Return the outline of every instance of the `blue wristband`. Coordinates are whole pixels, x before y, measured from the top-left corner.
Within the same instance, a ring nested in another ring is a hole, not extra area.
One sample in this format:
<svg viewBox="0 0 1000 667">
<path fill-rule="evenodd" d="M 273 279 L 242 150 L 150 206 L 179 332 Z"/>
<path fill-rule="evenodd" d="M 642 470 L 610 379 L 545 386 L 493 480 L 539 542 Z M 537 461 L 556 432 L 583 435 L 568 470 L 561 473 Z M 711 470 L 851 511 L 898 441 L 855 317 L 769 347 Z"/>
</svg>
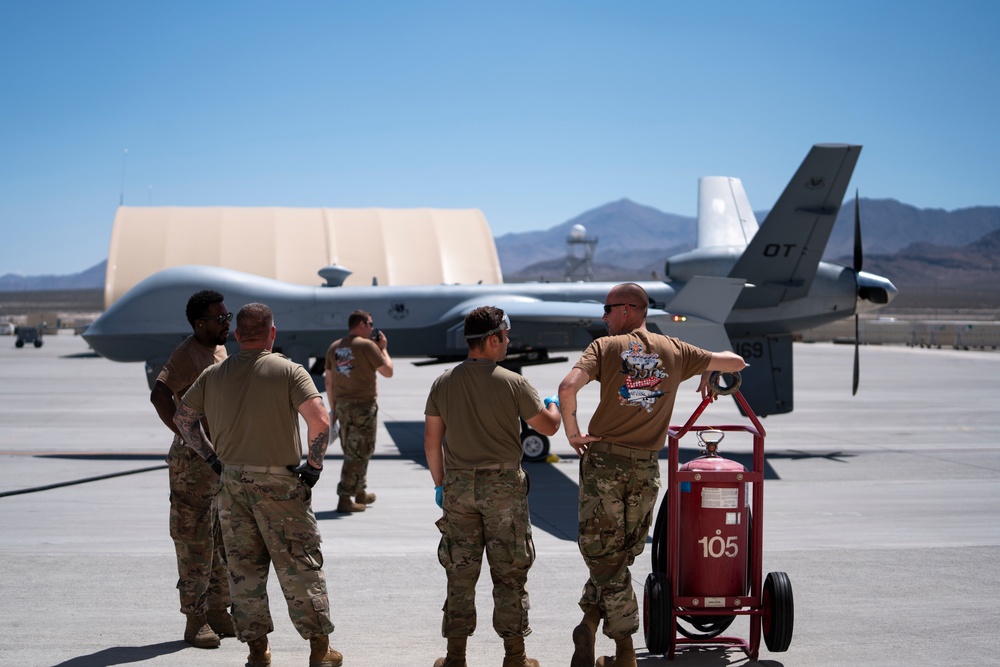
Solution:
<svg viewBox="0 0 1000 667">
<path fill-rule="evenodd" d="M 435 486 L 435 501 L 438 507 L 443 507 L 442 502 L 443 504 L 443 486 Z"/>
<path fill-rule="evenodd" d="M 558 395 L 552 395 L 554 396 L 547 397 L 542 400 L 546 409 L 552 403 L 556 404 L 557 408 L 561 408 L 559 401 Z"/>
</svg>

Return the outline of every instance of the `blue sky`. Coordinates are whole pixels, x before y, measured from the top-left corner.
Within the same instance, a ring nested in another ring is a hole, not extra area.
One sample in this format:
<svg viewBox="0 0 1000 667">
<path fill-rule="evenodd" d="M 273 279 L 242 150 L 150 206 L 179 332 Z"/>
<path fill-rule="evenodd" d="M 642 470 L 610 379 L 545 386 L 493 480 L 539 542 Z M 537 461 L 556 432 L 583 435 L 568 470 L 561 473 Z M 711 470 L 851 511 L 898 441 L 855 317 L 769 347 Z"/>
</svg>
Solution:
<svg viewBox="0 0 1000 667">
<path fill-rule="evenodd" d="M 63 274 L 84 270 L 107 257 L 113 218 L 122 195 L 127 206 L 479 207 L 496 234 L 548 228 L 623 196 L 670 213 L 695 215 L 700 175 L 739 176 L 755 209 L 769 209 L 813 142 L 847 142 L 865 145 L 852 182 L 864 197 L 896 199 L 920 207 L 951 209 L 1000 204 L 999 51 L 996 41 L 1000 2 L 784 2 L 552 1 L 462 2 L 314 1 L 271 2 L 106 0 L 0 1 L 0 273 Z"/>
</svg>

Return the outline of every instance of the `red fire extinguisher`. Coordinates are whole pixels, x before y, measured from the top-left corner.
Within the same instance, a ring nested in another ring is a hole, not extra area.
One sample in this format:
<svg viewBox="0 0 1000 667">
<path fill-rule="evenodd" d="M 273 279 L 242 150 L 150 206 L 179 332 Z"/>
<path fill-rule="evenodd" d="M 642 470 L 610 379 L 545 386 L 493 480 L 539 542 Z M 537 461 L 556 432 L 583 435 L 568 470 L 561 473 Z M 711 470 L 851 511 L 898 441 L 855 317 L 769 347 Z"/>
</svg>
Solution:
<svg viewBox="0 0 1000 667">
<path fill-rule="evenodd" d="M 701 479 L 703 472 L 734 472 L 738 481 L 747 470 L 742 464 L 718 456 L 718 446 L 725 434 L 718 430 L 707 429 L 698 432 L 699 446 L 705 449 L 704 455 L 681 466 L 678 470 L 694 473 L 694 481 L 680 483 L 680 508 L 679 569 L 678 580 L 680 596 L 700 596 L 704 601 L 705 608 L 728 606 L 726 600 L 746 595 L 749 587 L 748 576 L 749 527 L 750 519 L 748 485 L 745 481 L 726 482 L 712 481 L 710 473 Z"/>
<path fill-rule="evenodd" d="M 714 373 L 711 380 L 714 395 L 733 395 L 752 425 L 695 427 L 696 421 L 715 396 L 706 396 L 683 427 L 668 429 L 667 490 L 655 522 L 651 549 L 652 569 L 645 582 L 643 604 L 643 629 L 648 651 L 673 659 L 678 646 L 714 644 L 739 648 L 753 661 L 757 660 L 761 634 L 770 652 L 787 651 L 793 631 L 794 609 L 791 584 L 785 572 L 770 572 L 764 580 L 761 564 L 764 466 L 764 429 L 739 390 L 739 375 L 720 383 L 723 374 Z M 726 432 L 742 432 L 753 436 L 752 469 L 718 456 L 718 447 Z M 679 462 L 679 439 L 689 432 L 695 432 L 706 454 L 682 466 Z M 749 617 L 749 640 L 721 635 L 738 616 Z"/>
</svg>

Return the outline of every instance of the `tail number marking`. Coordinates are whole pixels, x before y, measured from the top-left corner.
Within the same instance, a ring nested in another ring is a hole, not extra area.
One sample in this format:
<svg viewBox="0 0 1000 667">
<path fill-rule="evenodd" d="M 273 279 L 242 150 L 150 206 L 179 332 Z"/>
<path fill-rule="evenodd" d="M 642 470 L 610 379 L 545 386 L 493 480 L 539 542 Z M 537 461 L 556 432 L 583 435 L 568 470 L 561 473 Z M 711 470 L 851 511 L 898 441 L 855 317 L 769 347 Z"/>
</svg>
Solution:
<svg viewBox="0 0 1000 667">
<path fill-rule="evenodd" d="M 779 244 L 774 243 L 768 244 L 763 248 L 763 255 L 769 258 L 782 257 L 786 258 L 791 256 L 798 244 Z"/>
<path fill-rule="evenodd" d="M 764 356 L 764 348 L 762 342 L 758 341 L 752 342 L 742 342 L 734 345 L 733 347 L 735 352 L 745 359 L 760 358 Z"/>
</svg>

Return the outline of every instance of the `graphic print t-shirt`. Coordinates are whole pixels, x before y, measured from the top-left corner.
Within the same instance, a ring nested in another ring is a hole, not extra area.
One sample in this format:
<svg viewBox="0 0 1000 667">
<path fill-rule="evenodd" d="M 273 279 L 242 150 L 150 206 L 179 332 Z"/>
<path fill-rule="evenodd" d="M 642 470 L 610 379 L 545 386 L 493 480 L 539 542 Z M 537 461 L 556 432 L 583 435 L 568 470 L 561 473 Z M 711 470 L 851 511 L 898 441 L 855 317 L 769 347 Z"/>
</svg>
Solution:
<svg viewBox="0 0 1000 667">
<path fill-rule="evenodd" d="M 604 441 L 647 450 L 659 450 L 664 446 L 678 387 L 684 380 L 703 373 L 710 363 L 712 353 L 674 338 L 640 330 L 625 334 L 598 338 L 590 344 L 574 367 L 584 371 L 591 380 L 599 380 L 601 387 L 601 400 L 588 426 L 590 435 L 602 436 Z"/>
</svg>

